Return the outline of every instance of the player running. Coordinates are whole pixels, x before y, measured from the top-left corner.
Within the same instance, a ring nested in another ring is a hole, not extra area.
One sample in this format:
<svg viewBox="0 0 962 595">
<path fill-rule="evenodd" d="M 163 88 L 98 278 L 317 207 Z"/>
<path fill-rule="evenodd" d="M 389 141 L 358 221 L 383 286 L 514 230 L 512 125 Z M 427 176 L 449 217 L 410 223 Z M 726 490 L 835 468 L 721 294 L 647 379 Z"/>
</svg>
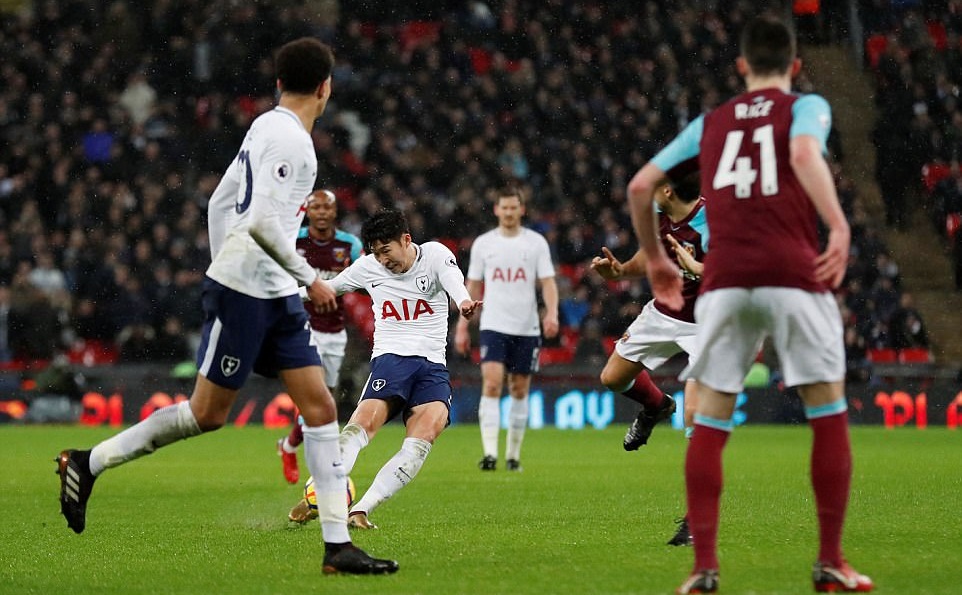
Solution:
<svg viewBox="0 0 962 595">
<path fill-rule="evenodd" d="M 63 450 L 58 458 L 61 510 L 71 529 L 80 534 L 85 528 L 86 508 L 95 479 L 104 471 L 153 452 L 158 448 L 223 426 L 240 389 L 252 371 L 268 375 L 279 375 L 304 417 L 305 459 L 315 478 L 320 524 L 325 544 L 323 573 L 389 574 L 399 569 L 395 561 L 372 558 L 351 543 L 347 527 L 347 508 L 344 495 L 345 477 L 338 440 L 336 405 L 324 382 L 320 361 L 307 326 L 307 316 L 298 295 L 298 285 L 306 286 L 309 298 L 322 312 L 335 307 L 335 294 L 295 248 L 296 237 L 317 172 L 317 160 L 310 133 L 316 119 L 322 115 L 330 97 L 334 57 L 329 47 L 312 38 L 300 38 L 281 47 L 275 57 L 277 84 L 280 95 L 278 106 L 253 120 L 238 153 L 211 197 L 208 208 L 210 244 L 213 258 L 204 285 L 203 304 L 205 315 L 195 388 L 189 400 L 156 410 L 148 418 L 87 450 Z"/>
<path fill-rule="evenodd" d="M 655 385 L 647 371 L 658 368 L 676 354 L 684 351 L 691 359 L 696 354 L 694 308 L 698 293 L 709 236 L 705 218 L 704 201 L 699 198 L 698 174 L 690 174 L 677 183 L 666 183 L 656 189 L 654 199 L 659 211 L 659 235 L 667 251 L 675 256 L 684 278 L 683 290 L 684 302 L 681 308 L 672 308 L 656 299 L 649 301 L 618 342 L 600 376 L 601 383 L 643 406 L 624 437 L 623 445 L 626 451 L 633 451 L 646 444 L 656 424 L 670 417 L 676 408 L 675 401 Z M 645 252 L 640 250 L 627 262 L 621 263 L 607 248 L 603 248 L 604 256 L 592 259 L 591 268 L 608 280 L 643 276 L 645 272 Z M 685 383 L 684 415 L 687 435 L 692 427 L 692 418 L 697 398 L 695 382 L 691 380 Z M 691 539 L 687 519 L 682 517 L 669 545 L 691 545 Z"/>
</svg>

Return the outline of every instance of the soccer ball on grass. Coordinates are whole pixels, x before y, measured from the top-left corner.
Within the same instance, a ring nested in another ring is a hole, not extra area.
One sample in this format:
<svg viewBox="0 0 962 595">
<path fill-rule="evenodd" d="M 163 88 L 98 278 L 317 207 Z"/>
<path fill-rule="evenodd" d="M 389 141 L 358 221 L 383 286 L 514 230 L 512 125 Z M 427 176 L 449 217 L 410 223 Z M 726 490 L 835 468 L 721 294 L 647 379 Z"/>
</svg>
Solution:
<svg viewBox="0 0 962 595">
<path fill-rule="evenodd" d="M 317 503 L 313 477 L 309 477 L 304 487 L 304 498 L 310 509 L 316 513 L 317 509 Z M 356 489 L 351 477 L 346 477 L 346 496 L 348 508 L 352 505 L 355 500 L 356 494 Z"/>
</svg>

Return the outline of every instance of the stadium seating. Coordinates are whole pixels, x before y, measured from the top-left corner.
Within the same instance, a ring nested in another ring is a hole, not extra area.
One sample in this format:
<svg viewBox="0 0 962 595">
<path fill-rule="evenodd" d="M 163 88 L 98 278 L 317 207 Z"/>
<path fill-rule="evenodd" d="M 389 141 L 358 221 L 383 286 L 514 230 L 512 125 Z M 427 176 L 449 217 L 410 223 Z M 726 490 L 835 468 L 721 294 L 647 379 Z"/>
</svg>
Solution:
<svg viewBox="0 0 962 595">
<path fill-rule="evenodd" d="M 922 184 L 927 193 L 932 193 L 938 182 L 950 175 L 951 171 L 950 166 L 941 162 L 931 162 L 923 165 L 921 173 Z"/>
<path fill-rule="evenodd" d="M 868 63 L 873 69 L 877 67 L 881 56 L 884 52 L 887 46 L 888 41 L 887 36 L 880 34 L 876 34 L 869 37 L 865 43 L 865 53 Z"/>
</svg>

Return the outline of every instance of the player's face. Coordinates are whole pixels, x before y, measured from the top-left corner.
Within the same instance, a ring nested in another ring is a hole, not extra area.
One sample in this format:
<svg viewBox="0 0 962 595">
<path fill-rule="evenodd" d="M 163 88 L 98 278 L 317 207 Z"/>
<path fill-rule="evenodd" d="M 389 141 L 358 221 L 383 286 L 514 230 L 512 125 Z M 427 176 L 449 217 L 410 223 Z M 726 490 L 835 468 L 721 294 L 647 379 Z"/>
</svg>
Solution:
<svg viewBox="0 0 962 595">
<path fill-rule="evenodd" d="M 495 214 L 499 222 L 499 226 L 510 228 L 518 227 L 525 212 L 524 207 L 518 197 L 500 197 L 495 207 Z"/>
<path fill-rule="evenodd" d="M 656 203 L 661 209 L 665 209 L 668 204 L 672 194 L 671 186 L 667 183 L 665 183 L 657 187 L 654 194 L 654 199 Z"/>
<path fill-rule="evenodd" d="M 311 227 L 319 231 L 326 231 L 333 227 L 337 212 L 336 202 L 328 200 L 326 196 L 321 195 L 310 202 L 307 209 L 307 214 L 309 218 Z"/>
<path fill-rule="evenodd" d="M 413 264 L 415 255 L 411 249 L 411 236 L 408 234 L 403 234 L 399 240 L 392 240 L 386 243 L 378 241 L 374 242 L 371 248 L 372 253 L 380 264 L 396 275 L 406 272 Z"/>
</svg>

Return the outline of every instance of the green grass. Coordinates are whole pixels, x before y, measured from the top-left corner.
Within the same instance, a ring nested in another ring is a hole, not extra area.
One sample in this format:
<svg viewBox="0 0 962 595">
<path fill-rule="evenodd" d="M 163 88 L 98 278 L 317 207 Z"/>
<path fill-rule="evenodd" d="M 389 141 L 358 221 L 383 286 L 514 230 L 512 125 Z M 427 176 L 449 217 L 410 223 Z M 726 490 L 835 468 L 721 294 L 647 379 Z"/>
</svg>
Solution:
<svg viewBox="0 0 962 595">
<path fill-rule="evenodd" d="M 480 441 L 475 427 L 455 426 L 442 435 L 417 480 L 371 515 L 380 531 L 354 533 L 355 542 L 376 555 L 395 557 L 402 566 L 398 574 L 384 577 L 321 576 L 321 538 L 316 522 L 300 528 L 285 521 L 287 510 L 300 498 L 300 488 L 284 484 L 273 444 L 279 433 L 256 428 L 228 429 L 178 444 L 104 475 L 94 489 L 84 535 L 70 533 L 59 511 L 53 457 L 62 447 L 89 445 L 113 433 L 106 428 L 0 426 L 0 593 L 392 593 L 665 593 L 673 591 L 690 570 L 692 550 L 664 546 L 683 507 L 683 440 L 679 433 L 658 428 L 651 443 L 635 454 L 621 451 L 622 427 L 579 431 L 540 430 L 527 433 L 522 474 L 482 473 L 476 469 Z M 847 555 L 856 567 L 875 578 L 878 593 L 955 593 L 962 539 L 959 505 L 962 494 L 962 433 L 943 430 L 853 428 L 855 475 L 845 543 Z M 804 427 L 739 427 L 727 448 L 720 545 L 724 593 L 810 593 L 809 570 L 816 551 L 815 522 L 806 466 L 811 435 Z M 391 425 L 384 430 L 361 455 L 352 477 L 363 492 L 380 466 L 399 446 L 402 428 Z"/>
</svg>

